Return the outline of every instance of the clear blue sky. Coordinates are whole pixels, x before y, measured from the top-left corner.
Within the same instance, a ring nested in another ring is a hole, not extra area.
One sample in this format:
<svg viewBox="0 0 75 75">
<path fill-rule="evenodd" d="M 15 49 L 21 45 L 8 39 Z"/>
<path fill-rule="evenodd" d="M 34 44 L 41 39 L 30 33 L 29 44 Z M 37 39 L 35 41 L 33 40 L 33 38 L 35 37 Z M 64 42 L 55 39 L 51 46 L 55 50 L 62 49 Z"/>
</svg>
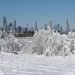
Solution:
<svg viewBox="0 0 75 75">
<path fill-rule="evenodd" d="M 3 16 L 6 16 L 7 17 L 7 21 L 10 22 L 12 22 L 15 18 L 17 22 L 17 25 L 25 26 L 26 24 L 30 24 L 30 26 L 34 26 L 34 21 L 37 20 L 38 22 L 38 26 L 40 27 L 44 25 L 44 24 L 48 24 L 48 21 L 51 20 L 53 21 L 53 24 L 58 24 L 58 23 L 62 25 L 66 25 L 65 24 L 66 19 L 68 19 L 70 24 L 75 27 L 74 24 L 75 26 L 75 0 L 0 0 L 0 25 L 2 24 Z"/>
</svg>

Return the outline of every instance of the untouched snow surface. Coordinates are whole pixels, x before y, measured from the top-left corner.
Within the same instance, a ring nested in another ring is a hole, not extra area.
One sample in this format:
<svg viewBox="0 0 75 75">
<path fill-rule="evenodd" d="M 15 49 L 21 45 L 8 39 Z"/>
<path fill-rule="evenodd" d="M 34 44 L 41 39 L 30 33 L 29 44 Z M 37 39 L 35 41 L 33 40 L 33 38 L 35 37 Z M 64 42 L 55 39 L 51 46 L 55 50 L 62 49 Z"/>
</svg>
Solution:
<svg viewBox="0 0 75 75">
<path fill-rule="evenodd" d="M 46 57 L 42 55 L 43 56 L 39 55 L 40 56 L 36 55 L 32 55 L 24 54 L 20 54 L 16 55 L 11 53 L 1 53 L 0 56 L 0 75 L 75 75 L 75 55 L 72 55 L 64 57 L 59 56 L 51 57 Z"/>
</svg>

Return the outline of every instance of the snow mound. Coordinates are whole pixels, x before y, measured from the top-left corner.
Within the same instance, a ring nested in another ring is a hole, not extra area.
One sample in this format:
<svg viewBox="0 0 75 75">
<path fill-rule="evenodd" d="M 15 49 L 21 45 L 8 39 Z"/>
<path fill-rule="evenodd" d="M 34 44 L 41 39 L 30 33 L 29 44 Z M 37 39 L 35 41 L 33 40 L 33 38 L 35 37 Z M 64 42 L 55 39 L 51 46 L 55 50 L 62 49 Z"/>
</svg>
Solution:
<svg viewBox="0 0 75 75">
<path fill-rule="evenodd" d="M 57 32 L 54 32 L 51 30 L 50 29 L 48 26 L 48 30 L 43 30 L 45 29 L 40 30 L 34 34 L 33 39 L 33 43 L 32 50 L 33 48 L 32 53 L 35 54 L 33 53 L 39 54 L 43 54 L 47 56 L 52 56 L 57 55 L 66 56 L 72 54 L 70 53 L 74 54 L 75 52 L 75 32 L 69 32 L 68 35 L 64 34 L 61 34 Z"/>
</svg>

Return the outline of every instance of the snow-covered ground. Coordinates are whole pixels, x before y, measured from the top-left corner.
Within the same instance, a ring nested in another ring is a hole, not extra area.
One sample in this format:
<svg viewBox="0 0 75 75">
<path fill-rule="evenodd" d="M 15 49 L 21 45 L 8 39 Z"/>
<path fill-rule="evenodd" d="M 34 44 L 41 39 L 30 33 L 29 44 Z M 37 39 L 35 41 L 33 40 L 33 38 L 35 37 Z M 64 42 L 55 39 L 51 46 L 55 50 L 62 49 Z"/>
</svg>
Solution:
<svg viewBox="0 0 75 75">
<path fill-rule="evenodd" d="M 16 55 L 11 53 L 1 53 L 0 56 L 0 75 L 75 75 L 75 55 L 65 56 L 67 57 L 58 56 L 52 57 L 48 57 L 41 55 L 37 56 L 39 55 L 32 55 L 24 54 L 20 54 Z"/>
<path fill-rule="evenodd" d="M 57 32 L 53 32 L 53 31 L 49 29 L 49 30 L 45 31 L 47 30 L 39 30 L 37 33 L 36 31 L 33 37 L 29 37 L 23 38 L 25 37 L 19 38 L 13 37 L 15 36 L 11 34 L 13 33 L 6 34 L 8 33 L 0 31 L 0 75 L 75 75 L 75 32 L 70 32 L 68 35 L 64 34 L 62 35 Z"/>
<path fill-rule="evenodd" d="M 20 45 L 21 43 L 20 52 L 20 53 L 31 54 L 32 52 L 32 48 L 31 50 L 32 46 L 31 48 L 32 44 L 32 41 L 33 37 L 19 37 L 17 38 L 19 43 Z"/>
</svg>

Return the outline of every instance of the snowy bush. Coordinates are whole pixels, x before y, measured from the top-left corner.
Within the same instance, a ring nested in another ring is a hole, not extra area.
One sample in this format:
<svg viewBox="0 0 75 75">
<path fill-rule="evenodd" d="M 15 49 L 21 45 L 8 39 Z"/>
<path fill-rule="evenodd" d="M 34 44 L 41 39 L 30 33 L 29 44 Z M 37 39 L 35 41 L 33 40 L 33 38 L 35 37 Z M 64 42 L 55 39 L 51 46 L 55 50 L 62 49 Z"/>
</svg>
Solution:
<svg viewBox="0 0 75 75">
<path fill-rule="evenodd" d="M 11 34 L 13 33 L 6 34 L 8 33 L 0 31 L 0 51 L 9 52 L 15 52 L 19 51 L 19 47 L 18 40 L 14 37 L 15 36 Z"/>
<path fill-rule="evenodd" d="M 40 30 L 34 34 L 33 39 L 33 48 L 32 46 L 33 50 L 32 53 L 41 54 L 43 54 L 47 56 L 61 55 L 65 55 L 64 56 L 71 54 L 69 53 L 73 53 L 74 55 L 75 51 L 75 33 L 71 32 L 67 35 L 66 34 L 62 34 L 62 35 L 57 32 L 54 32 L 51 30 L 50 29 L 48 26 L 48 30 L 43 30 L 45 29 Z"/>
<path fill-rule="evenodd" d="M 42 54 L 43 54 L 44 50 L 45 52 L 46 47 L 46 43 L 47 37 L 49 33 L 45 30 L 41 30 L 38 32 L 36 32 L 33 38 L 33 53 Z"/>
</svg>

